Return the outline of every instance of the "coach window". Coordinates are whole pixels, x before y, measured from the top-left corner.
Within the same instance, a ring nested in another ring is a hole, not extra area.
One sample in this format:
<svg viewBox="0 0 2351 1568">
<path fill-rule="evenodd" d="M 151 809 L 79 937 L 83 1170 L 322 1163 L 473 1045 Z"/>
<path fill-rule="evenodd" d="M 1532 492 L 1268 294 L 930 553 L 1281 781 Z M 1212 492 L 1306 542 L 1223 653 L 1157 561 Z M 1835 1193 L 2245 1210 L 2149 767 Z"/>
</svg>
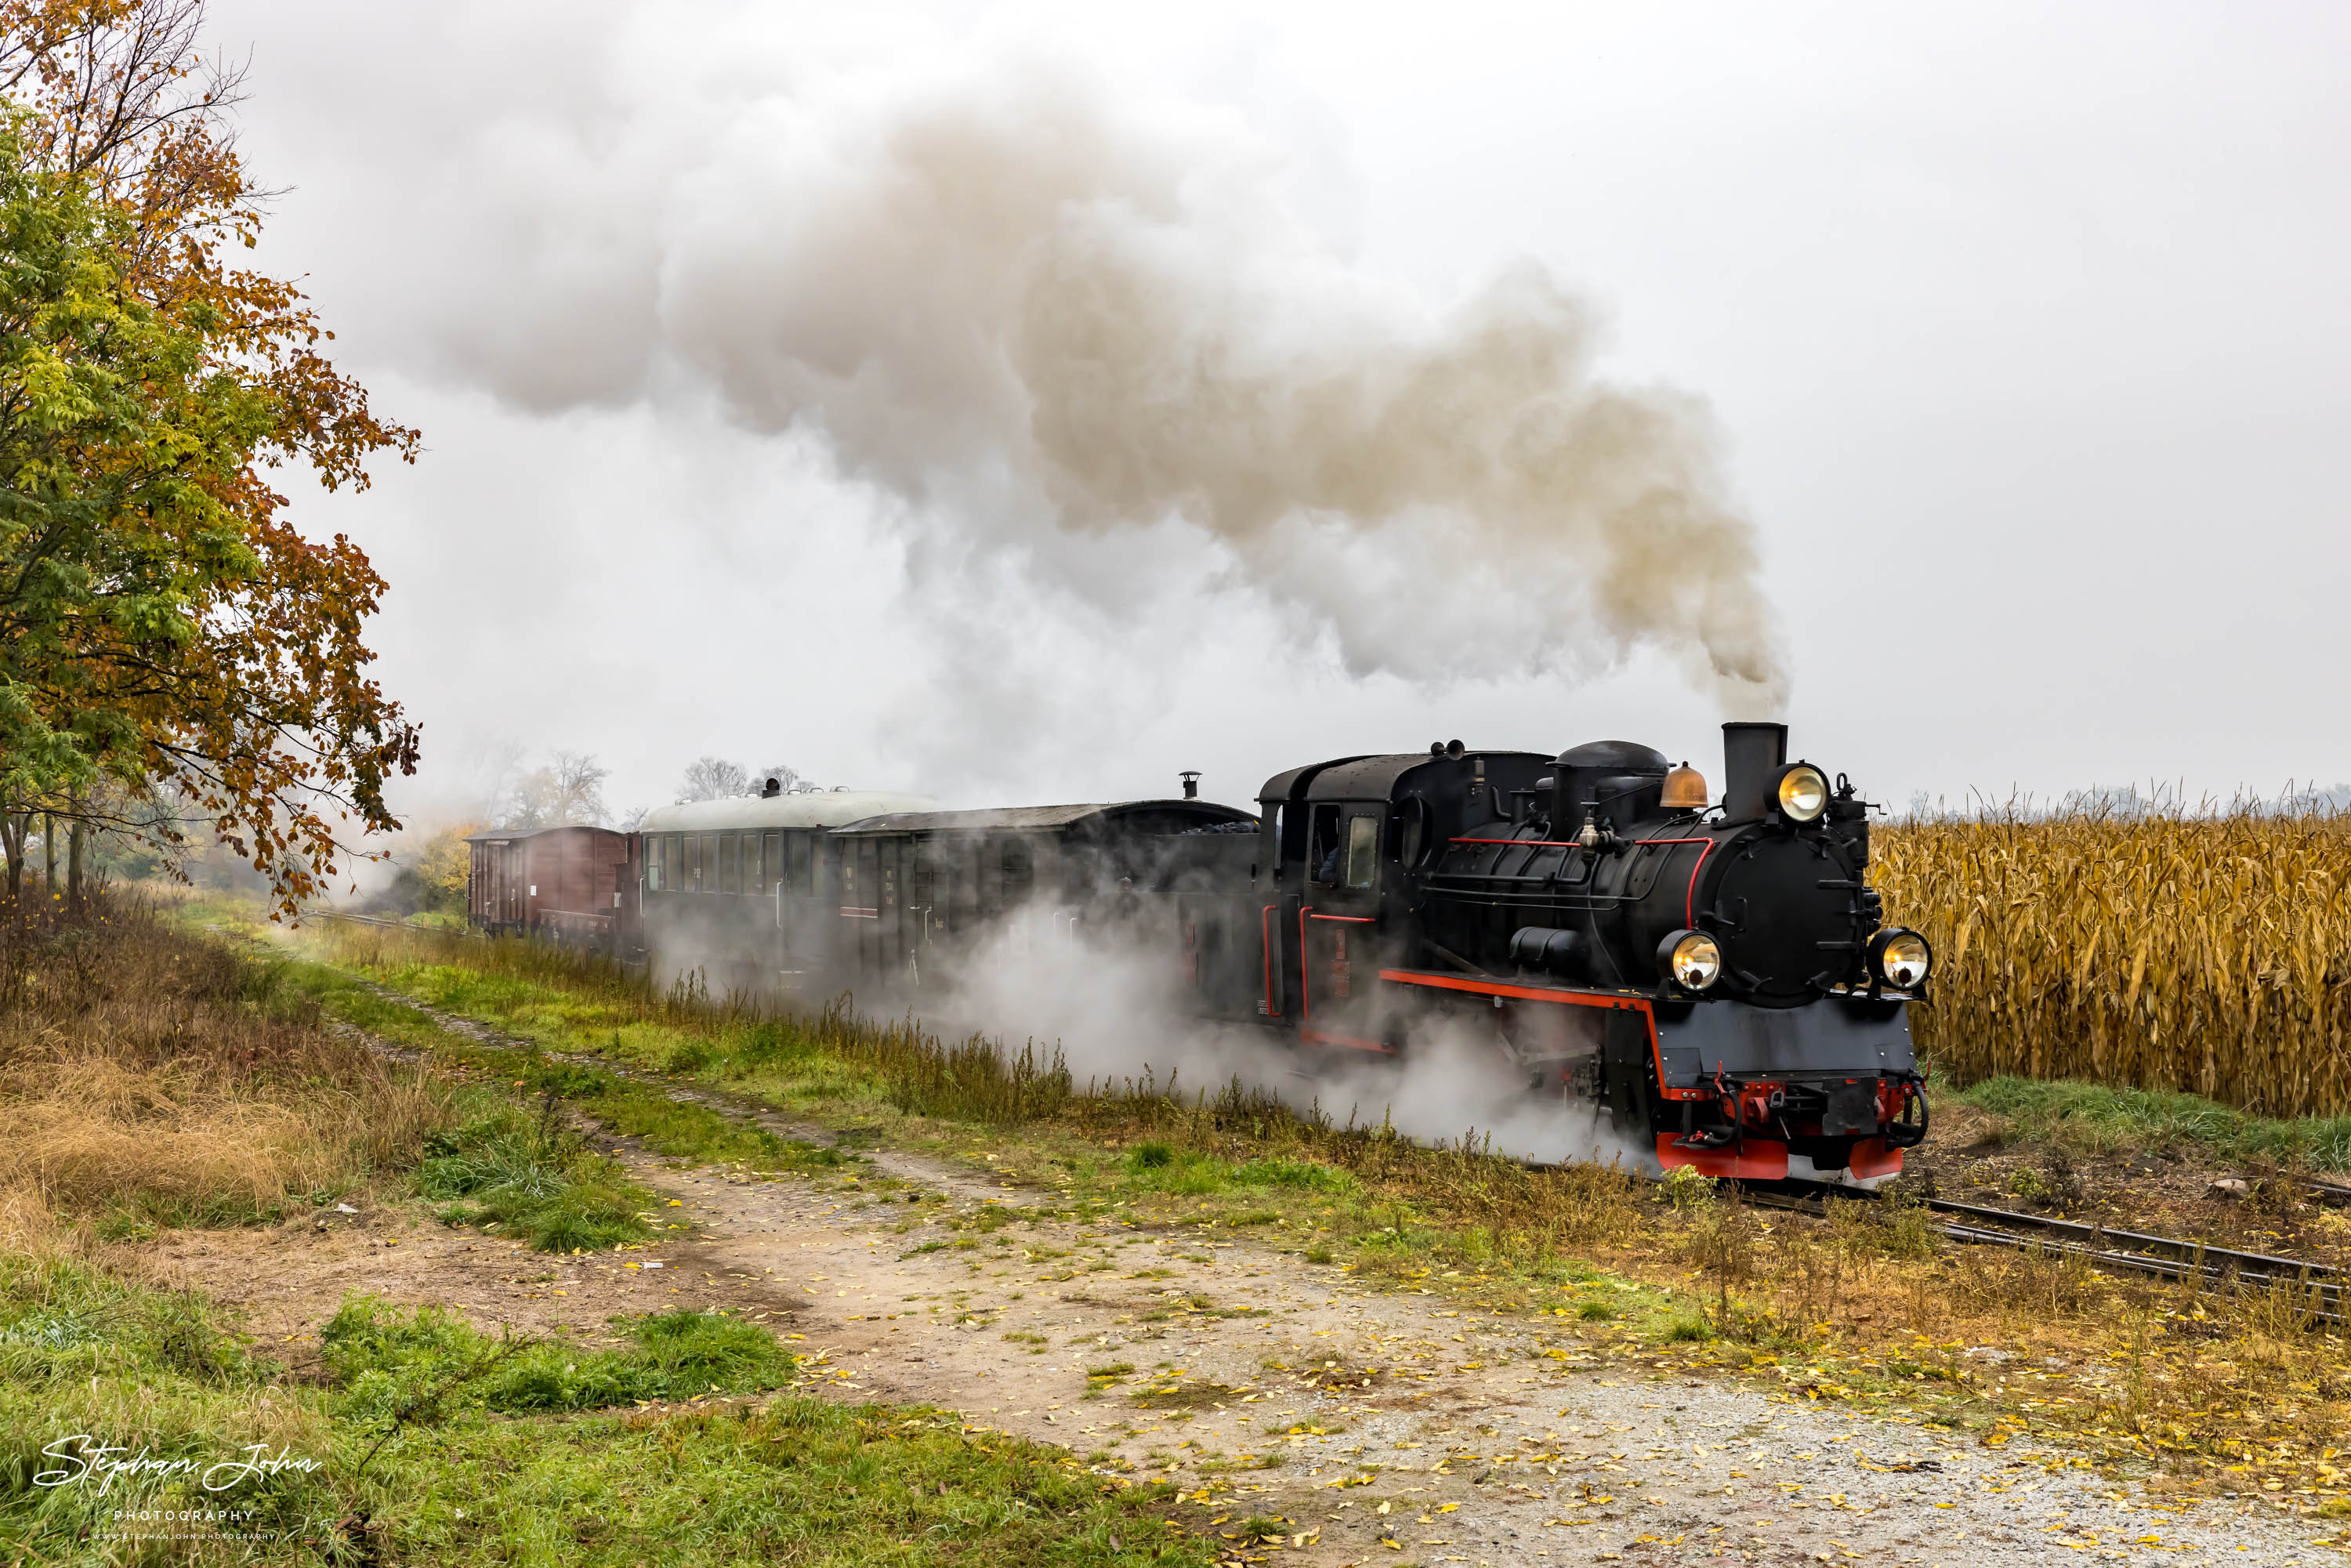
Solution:
<svg viewBox="0 0 2351 1568">
<path fill-rule="evenodd" d="M 660 853 L 663 841 L 657 837 L 648 837 L 643 840 L 644 851 L 643 874 L 645 890 L 651 892 L 660 892 L 663 887 Z"/>
<path fill-rule="evenodd" d="M 1339 808 L 1334 805 L 1319 805 L 1312 808 L 1307 865 L 1310 879 L 1315 885 L 1335 885 L 1339 879 L 1340 832 L 1339 826 Z"/>
<path fill-rule="evenodd" d="M 688 834 L 682 837 L 683 864 L 679 890 L 689 894 L 701 892 L 702 883 L 702 840 L 700 836 Z"/>
<path fill-rule="evenodd" d="M 760 892 L 769 893 L 784 879 L 785 864 L 783 858 L 783 835 L 778 832 L 768 832 L 763 835 L 762 874 Z"/>
<path fill-rule="evenodd" d="M 1352 889 L 1369 889 L 1376 884 L 1380 820 L 1376 814 L 1365 813 L 1352 816 L 1348 821 L 1345 885 Z"/>
<path fill-rule="evenodd" d="M 662 844 L 663 881 L 665 891 L 678 891 L 682 886 L 683 847 L 680 837 L 674 834 L 663 836 Z"/>
<path fill-rule="evenodd" d="M 761 841 L 759 834 L 746 832 L 742 839 L 742 859 L 743 890 L 746 894 L 760 894 L 766 891 Z"/>
<path fill-rule="evenodd" d="M 741 886 L 737 856 L 737 835 L 731 833 L 719 835 L 719 879 L 718 891 L 724 894 L 735 894 L 741 892 Z"/>
</svg>

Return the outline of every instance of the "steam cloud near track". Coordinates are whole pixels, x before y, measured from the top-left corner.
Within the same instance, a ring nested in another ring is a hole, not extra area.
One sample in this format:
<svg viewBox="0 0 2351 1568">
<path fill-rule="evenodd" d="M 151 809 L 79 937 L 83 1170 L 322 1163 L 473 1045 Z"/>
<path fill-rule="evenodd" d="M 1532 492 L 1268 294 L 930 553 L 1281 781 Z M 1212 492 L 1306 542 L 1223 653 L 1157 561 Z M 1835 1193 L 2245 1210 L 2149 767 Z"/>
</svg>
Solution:
<svg viewBox="0 0 2351 1568">
<path fill-rule="evenodd" d="M 691 127 L 619 116 L 609 138 L 583 138 L 564 178 L 507 179 L 506 278 L 443 323 L 444 360 L 509 401 L 543 412 L 658 399 L 713 399 L 747 428 L 820 438 L 843 473 L 876 486 L 906 532 L 913 571 L 952 572 L 983 556 L 1053 577 L 1104 607 L 1142 591 L 1136 570 L 1109 570 L 1072 541 L 1195 528 L 1208 537 L 1224 581 L 1265 594 L 1353 672 L 1428 680 L 1599 671 L 1644 645 L 1660 648 L 1730 713 L 1776 712 L 1788 688 L 1752 529 L 1729 500 L 1708 411 L 1691 396 L 1594 378 L 1595 315 L 1538 263 L 1519 262 L 1439 318 L 1333 255 L 1285 194 L 1283 157 L 1232 115 L 1189 108 L 1118 109 L 1046 71 L 999 69 L 923 81 L 849 78 L 696 107 Z"/>
</svg>

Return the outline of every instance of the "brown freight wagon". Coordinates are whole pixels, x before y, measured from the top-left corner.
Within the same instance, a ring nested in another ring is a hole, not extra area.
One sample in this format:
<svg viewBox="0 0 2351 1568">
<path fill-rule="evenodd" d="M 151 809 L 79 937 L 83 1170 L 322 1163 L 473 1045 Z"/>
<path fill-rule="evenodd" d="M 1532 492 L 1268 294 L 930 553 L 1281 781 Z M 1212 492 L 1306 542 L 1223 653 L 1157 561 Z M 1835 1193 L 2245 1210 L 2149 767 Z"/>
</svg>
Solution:
<svg viewBox="0 0 2351 1568">
<path fill-rule="evenodd" d="M 468 918 L 475 928 L 494 934 L 528 934 L 569 946 L 584 946 L 626 957 L 642 946 L 637 836 L 600 827 L 564 826 L 528 831 L 486 831 L 469 837 Z"/>
</svg>

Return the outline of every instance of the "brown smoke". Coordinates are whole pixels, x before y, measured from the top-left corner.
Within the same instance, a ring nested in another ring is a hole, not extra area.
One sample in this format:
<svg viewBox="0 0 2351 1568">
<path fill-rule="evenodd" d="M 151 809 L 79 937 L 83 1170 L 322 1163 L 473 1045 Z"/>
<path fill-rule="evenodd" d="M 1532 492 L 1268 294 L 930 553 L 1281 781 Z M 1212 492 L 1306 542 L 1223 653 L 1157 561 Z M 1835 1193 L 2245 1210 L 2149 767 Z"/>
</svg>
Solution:
<svg viewBox="0 0 2351 1568">
<path fill-rule="evenodd" d="M 605 322 L 593 369 L 550 364 L 560 347 L 496 339 L 503 383 L 527 401 L 604 401 L 679 385 L 716 388 L 731 416 L 757 429 L 820 434 L 843 470 L 901 500 L 915 532 L 953 556 L 998 549 L 1050 569 L 1060 541 L 1178 524 L 1208 535 L 1225 580 L 1263 591 L 1354 670 L 1429 679 L 1597 671 L 1646 645 L 1666 652 L 1732 712 L 1764 715 L 1782 703 L 1788 686 L 1752 529 L 1728 500 L 1710 418 L 1692 397 L 1595 379 L 1593 313 L 1537 263 L 1520 262 L 1439 319 L 1334 256 L 1282 197 L 1280 161 L 1229 118 L 1118 110 L 1056 78 L 1011 71 L 978 82 L 775 102 L 700 149 L 649 216 L 644 286 L 607 288 L 605 301 L 643 298 L 645 319 Z M 635 363 L 613 363 L 613 343 L 643 343 Z M 1134 585 L 1094 583 L 1086 591 L 1111 601 Z"/>
</svg>

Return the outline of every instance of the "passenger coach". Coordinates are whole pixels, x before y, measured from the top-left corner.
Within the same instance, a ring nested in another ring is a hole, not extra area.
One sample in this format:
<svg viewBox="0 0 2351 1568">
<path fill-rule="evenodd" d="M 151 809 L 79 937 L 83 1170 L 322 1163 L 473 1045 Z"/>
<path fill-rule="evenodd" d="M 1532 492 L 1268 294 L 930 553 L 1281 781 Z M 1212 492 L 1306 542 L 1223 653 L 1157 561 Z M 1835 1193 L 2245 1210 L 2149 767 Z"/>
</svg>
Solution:
<svg viewBox="0 0 2351 1568">
<path fill-rule="evenodd" d="M 937 803 L 920 795 L 837 790 L 787 792 L 672 805 L 649 812 L 641 825 L 643 947 L 656 984 L 693 974 L 712 994 L 792 992 L 827 988 L 838 966 L 845 915 L 860 903 L 854 887 L 842 887 L 838 859 L 826 841 L 830 830 L 884 813 L 923 810 Z"/>
</svg>

